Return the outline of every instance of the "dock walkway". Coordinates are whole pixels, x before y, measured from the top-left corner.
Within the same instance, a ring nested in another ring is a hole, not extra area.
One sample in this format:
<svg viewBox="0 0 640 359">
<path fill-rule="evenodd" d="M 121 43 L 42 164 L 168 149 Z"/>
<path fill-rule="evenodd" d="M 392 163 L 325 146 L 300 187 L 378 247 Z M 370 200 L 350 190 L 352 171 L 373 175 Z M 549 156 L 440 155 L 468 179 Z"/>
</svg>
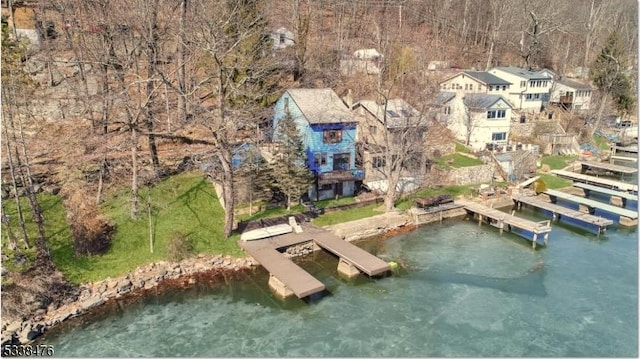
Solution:
<svg viewBox="0 0 640 359">
<path fill-rule="evenodd" d="M 582 172 L 586 170 L 591 168 L 605 170 L 613 173 L 626 174 L 631 174 L 639 172 L 637 168 L 630 167 L 617 165 L 605 162 L 591 161 L 581 161 L 580 164 L 581 164 Z"/>
<path fill-rule="evenodd" d="M 606 231 L 606 227 L 613 224 L 612 220 L 589 214 L 564 207 L 542 200 L 536 196 L 514 195 L 511 197 L 518 206 L 522 203 L 550 212 L 555 220 L 562 221 L 568 218 L 576 222 L 585 224 L 588 227 L 594 227 L 596 235 Z"/>
<path fill-rule="evenodd" d="M 390 270 L 389 264 L 366 251 L 348 242 L 337 237 L 329 232 L 327 232 L 314 237 L 314 242 L 319 246 L 331 252 L 360 270 L 370 276 L 380 275 Z"/>
<path fill-rule="evenodd" d="M 608 188 L 615 189 L 622 191 L 629 191 L 638 192 L 638 185 L 609 179 L 586 175 L 564 170 L 553 170 L 550 172 L 558 176 L 570 179 L 574 181 L 597 185 Z"/>
<path fill-rule="evenodd" d="M 500 229 L 500 231 L 506 230 L 517 234 L 531 241 L 534 249 L 541 235 L 546 245 L 548 242 L 548 235 L 551 230 L 550 221 L 535 222 L 512 215 L 474 202 L 466 201 L 462 203 L 466 211 L 478 215 L 479 224 L 484 218 L 488 219 L 488 223 Z"/>
<path fill-rule="evenodd" d="M 618 217 L 621 224 L 628 225 L 637 225 L 638 212 L 605 203 L 555 190 L 550 189 L 544 192 L 550 196 L 552 202 L 556 202 L 558 198 L 570 202 L 587 207 L 589 213 L 594 214 L 597 212 L 605 212 L 602 214 L 612 214 Z"/>
<path fill-rule="evenodd" d="M 634 201 L 638 201 L 638 196 L 627 192 L 618 191 L 597 186 L 584 183 L 577 182 L 572 184 L 573 186 L 584 190 L 587 198 L 589 192 L 595 192 L 607 195 L 611 197 L 612 196 L 618 197 L 625 200 Z"/>
</svg>

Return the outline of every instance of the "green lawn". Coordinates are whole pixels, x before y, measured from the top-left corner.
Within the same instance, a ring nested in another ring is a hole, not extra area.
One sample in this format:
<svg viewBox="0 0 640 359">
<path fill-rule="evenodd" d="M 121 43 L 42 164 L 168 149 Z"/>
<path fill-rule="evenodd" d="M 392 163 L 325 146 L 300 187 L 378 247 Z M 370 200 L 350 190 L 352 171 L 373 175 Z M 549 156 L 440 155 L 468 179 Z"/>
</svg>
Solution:
<svg viewBox="0 0 640 359">
<path fill-rule="evenodd" d="M 484 163 L 477 159 L 468 157 L 457 153 L 454 154 L 443 156 L 434 160 L 434 161 L 440 168 L 445 169 L 457 168 L 473 166 L 481 165 Z"/>
<path fill-rule="evenodd" d="M 375 209 L 381 206 L 378 204 L 372 204 L 367 206 L 362 207 L 343 210 L 324 214 L 312 220 L 312 223 L 318 226 L 323 226 L 330 225 L 347 222 L 370 217 L 381 214 L 383 213 Z"/>
<path fill-rule="evenodd" d="M 603 137 L 597 134 L 595 134 L 594 137 L 593 137 L 596 144 L 600 149 L 604 151 L 608 151 L 610 148 L 608 141 Z"/>
<path fill-rule="evenodd" d="M 269 218 L 279 217 L 287 215 L 295 214 L 304 212 L 307 208 L 302 205 L 296 205 L 291 207 L 289 211 L 284 207 L 279 207 L 268 209 L 261 211 L 255 213 L 251 216 L 247 214 L 241 215 L 236 216 L 236 220 L 241 221 L 250 221 Z"/>
<path fill-rule="evenodd" d="M 558 189 L 562 188 L 569 187 L 572 185 L 572 181 L 558 177 L 553 175 L 541 173 L 539 173 L 540 178 L 544 181 L 547 186 L 548 189 Z"/>
<path fill-rule="evenodd" d="M 454 142 L 455 144 L 455 151 L 458 152 L 466 153 L 470 153 L 470 149 L 463 144 L 459 142 Z"/>
<path fill-rule="evenodd" d="M 541 160 L 541 164 L 547 164 L 553 170 L 562 169 L 568 166 L 568 163 L 577 159 L 577 156 L 565 156 L 556 155 L 552 156 L 544 156 Z"/>
<path fill-rule="evenodd" d="M 42 194 L 40 198 L 45 215 L 49 244 L 54 262 L 70 282 L 79 283 L 99 280 L 120 275 L 148 263 L 167 259 L 166 247 L 168 242 L 177 231 L 188 237 L 196 253 L 212 253 L 239 256 L 243 253 L 233 239 L 225 239 L 223 235 L 224 213 L 211 183 L 199 174 L 185 173 L 165 179 L 151 189 L 152 217 L 154 240 L 154 253 L 150 253 L 149 234 L 149 221 L 146 204 L 147 189 L 140 190 L 139 220 L 133 222 L 129 217 L 129 192 L 124 191 L 111 198 L 107 199 L 101 209 L 103 214 L 115 222 L 118 228 L 107 253 L 101 256 L 75 257 L 70 232 L 65 219 L 66 213 L 60 197 Z"/>
</svg>

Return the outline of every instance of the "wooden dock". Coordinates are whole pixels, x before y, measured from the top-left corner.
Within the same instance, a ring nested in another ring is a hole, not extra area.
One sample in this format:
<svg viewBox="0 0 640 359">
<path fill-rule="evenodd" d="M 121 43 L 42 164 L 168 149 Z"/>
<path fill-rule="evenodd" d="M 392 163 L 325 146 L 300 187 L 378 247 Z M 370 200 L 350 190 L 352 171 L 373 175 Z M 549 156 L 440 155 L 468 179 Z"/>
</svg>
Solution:
<svg viewBox="0 0 640 359">
<path fill-rule="evenodd" d="M 281 253 L 283 249 L 296 245 L 313 243 L 316 248 L 323 248 L 336 255 L 340 258 L 337 269 L 340 274 L 350 277 L 358 275 L 361 271 L 370 276 L 379 275 L 391 270 L 389 264 L 349 242 L 343 240 L 323 229 L 304 223 L 302 232 L 298 233 L 294 232 L 257 240 L 245 241 L 238 241 L 239 245 L 245 250 L 270 273 L 269 285 L 279 296 L 284 297 L 295 294 L 299 299 L 325 290 L 325 285 Z"/>
<path fill-rule="evenodd" d="M 614 224 L 612 220 L 600 217 L 563 207 L 543 200 L 535 196 L 513 195 L 512 198 L 518 207 L 525 204 L 545 211 L 551 213 L 553 219 L 559 221 L 567 222 L 571 224 L 575 223 L 584 224 L 582 227 L 590 230 L 594 229 L 595 234 L 605 233 L 607 226 Z"/>
<path fill-rule="evenodd" d="M 283 298 L 288 294 L 287 289 L 295 294 L 299 298 L 303 298 L 321 292 L 325 289 L 325 285 L 303 269 L 279 252 L 269 240 L 257 240 L 253 241 L 239 241 L 240 246 L 244 249 L 270 273 L 271 277 L 269 283 L 272 288 L 282 283 L 280 294 Z M 274 281 L 280 281 L 274 285 Z"/>
<path fill-rule="evenodd" d="M 625 175 L 639 172 L 637 168 L 630 167 L 617 165 L 605 162 L 591 161 L 580 161 L 581 168 L 581 172 L 583 173 L 590 169 L 595 169 L 602 170 L 616 174 Z"/>
<path fill-rule="evenodd" d="M 578 182 L 574 182 L 572 186 L 583 189 L 585 197 L 589 198 L 592 192 L 595 193 L 601 194 L 607 197 L 611 204 L 618 205 L 615 203 L 620 203 L 620 207 L 632 209 L 637 209 L 638 199 L 638 195 L 626 192 L 618 191 L 597 186 Z"/>
<path fill-rule="evenodd" d="M 628 191 L 637 193 L 638 189 L 638 185 L 609 179 L 586 175 L 564 170 L 553 170 L 550 172 L 558 176 L 570 179 L 574 181 L 590 184 L 594 184 L 599 186 L 608 188 L 612 189 L 616 189 L 620 191 Z"/>
<path fill-rule="evenodd" d="M 545 246 L 548 242 L 548 235 L 551 230 L 550 221 L 536 222 L 521 218 L 515 216 L 492 208 L 487 207 L 478 203 L 466 201 L 462 203 L 465 209 L 468 213 L 478 217 L 479 224 L 484 221 L 489 224 L 500 229 L 500 233 L 504 230 L 515 233 L 533 242 L 531 246 L 535 249 L 539 239 L 542 239 Z"/>
<path fill-rule="evenodd" d="M 619 223 L 628 226 L 637 225 L 638 212 L 601 202 L 563 192 L 550 189 L 544 192 L 550 196 L 551 201 L 554 203 L 559 199 L 573 203 L 578 205 L 579 208 L 584 208 L 589 214 L 596 214 L 600 211 L 603 216 L 610 216 L 612 215 L 618 219 Z"/>
<path fill-rule="evenodd" d="M 314 242 L 319 246 L 338 256 L 341 260 L 345 261 L 370 276 L 380 275 L 390 270 L 389 264 L 366 251 L 346 241 L 341 239 L 329 232 L 314 237 Z"/>
</svg>

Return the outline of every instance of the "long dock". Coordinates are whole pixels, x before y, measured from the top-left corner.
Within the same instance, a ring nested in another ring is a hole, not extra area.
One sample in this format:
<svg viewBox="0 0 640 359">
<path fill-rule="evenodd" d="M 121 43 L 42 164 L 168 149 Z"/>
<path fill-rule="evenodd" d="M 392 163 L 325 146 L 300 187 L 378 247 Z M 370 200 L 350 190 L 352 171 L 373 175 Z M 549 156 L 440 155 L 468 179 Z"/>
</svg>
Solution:
<svg viewBox="0 0 640 359">
<path fill-rule="evenodd" d="M 591 161 L 580 161 L 581 169 L 581 173 L 585 173 L 588 170 L 593 169 L 602 170 L 616 174 L 625 175 L 639 172 L 637 168 L 630 167 L 617 165 L 605 162 Z"/>
<path fill-rule="evenodd" d="M 379 275 L 391 270 L 390 265 L 382 260 L 349 242 L 343 240 L 323 229 L 304 223 L 302 232 L 298 233 L 294 232 L 257 240 L 239 241 L 239 245 L 245 250 L 270 273 L 269 285 L 280 297 L 287 297 L 294 294 L 300 299 L 325 290 L 325 285 L 281 253 L 286 248 L 297 245 L 312 244 L 316 249 L 323 248 L 340 257 L 337 270 L 339 274 L 349 277 L 357 276 L 362 271 L 370 276 Z"/>
<path fill-rule="evenodd" d="M 314 242 L 319 246 L 329 251 L 338 256 L 341 260 L 345 261 L 370 276 L 380 275 L 390 270 L 389 264 L 366 251 L 348 242 L 343 240 L 328 232 L 325 233 L 314 238 Z"/>
<path fill-rule="evenodd" d="M 473 202 L 464 202 L 463 205 L 467 213 L 477 216 L 479 224 L 484 221 L 489 224 L 500 229 L 500 233 L 504 230 L 517 234 L 526 239 L 532 241 L 532 247 L 535 249 L 539 239 L 542 239 L 545 246 L 548 242 L 548 235 L 551 230 L 550 221 L 535 222 L 525 219 Z"/>
<path fill-rule="evenodd" d="M 618 191 L 601 187 L 579 182 L 574 182 L 572 186 L 582 189 L 586 198 L 589 198 L 592 194 L 599 194 L 603 195 L 610 204 L 614 205 L 618 205 L 618 202 L 620 207 L 627 208 L 633 210 L 638 210 L 638 195 L 631 194 L 627 192 Z"/>
<path fill-rule="evenodd" d="M 589 184 L 594 184 L 599 186 L 622 191 L 629 191 L 637 193 L 638 189 L 638 185 L 614 180 L 581 174 L 564 170 L 553 170 L 550 172 L 558 176 L 570 179 L 574 181 L 581 182 Z"/>
<path fill-rule="evenodd" d="M 545 213 L 550 214 L 553 220 L 555 220 L 573 225 L 575 224 L 589 230 L 597 234 L 605 233 L 607 226 L 614 224 L 612 220 L 596 216 L 564 207 L 542 200 L 538 197 L 534 196 L 513 195 L 512 198 L 516 205 L 519 208 L 524 204 L 540 209 Z"/>
<path fill-rule="evenodd" d="M 578 196 L 555 190 L 550 189 L 544 192 L 549 195 L 552 203 L 556 203 L 558 199 L 571 203 L 578 206 L 578 209 L 583 209 L 591 214 L 598 215 L 618 221 L 622 225 L 630 226 L 637 225 L 638 214 L 637 212 L 590 199 Z"/>
</svg>

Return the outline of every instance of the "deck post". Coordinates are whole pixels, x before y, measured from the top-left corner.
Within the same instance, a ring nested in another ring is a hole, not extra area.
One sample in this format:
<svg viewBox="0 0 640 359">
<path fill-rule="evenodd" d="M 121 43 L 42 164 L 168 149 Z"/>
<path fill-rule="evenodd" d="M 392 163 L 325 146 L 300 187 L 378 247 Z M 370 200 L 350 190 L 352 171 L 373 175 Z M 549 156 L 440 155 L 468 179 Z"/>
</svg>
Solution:
<svg viewBox="0 0 640 359">
<path fill-rule="evenodd" d="M 538 234 L 536 233 L 535 232 L 533 236 L 532 247 L 534 249 L 536 249 L 537 242 L 537 238 Z"/>
<path fill-rule="evenodd" d="M 550 232 L 546 232 L 544 235 L 544 244 L 547 245 L 548 245 L 549 233 Z"/>
<path fill-rule="evenodd" d="M 478 213 L 478 224 L 480 227 L 482 220 L 482 215 Z"/>
<path fill-rule="evenodd" d="M 501 234 L 503 233 L 504 225 L 504 218 L 500 219 L 498 219 L 499 229 L 499 233 Z"/>
<path fill-rule="evenodd" d="M 290 289 L 276 277 L 272 274 L 270 274 L 269 283 L 268 281 L 269 286 L 274 292 L 277 296 L 284 299 L 293 295 L 295 293 Z"/>
<path fill-rule="evenodd" d="M 359 275 L 360 271 L 354 266 L 350 263 L 342 258 L 340 258 L 338 265 L 337 270 L 339 274 L 346 277 L 350 279 Z"/>
</svg>

